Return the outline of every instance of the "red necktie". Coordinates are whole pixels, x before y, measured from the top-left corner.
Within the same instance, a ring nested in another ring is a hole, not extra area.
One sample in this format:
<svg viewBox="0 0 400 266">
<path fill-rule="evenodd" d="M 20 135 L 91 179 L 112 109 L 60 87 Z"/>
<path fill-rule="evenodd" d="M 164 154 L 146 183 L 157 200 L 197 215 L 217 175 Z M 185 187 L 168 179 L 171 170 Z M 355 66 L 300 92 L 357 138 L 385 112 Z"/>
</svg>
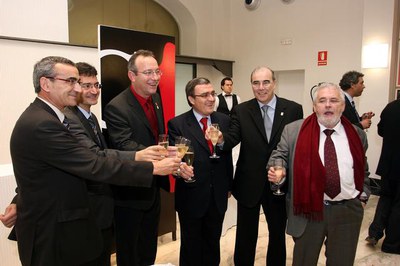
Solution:
<svg viewBox="0 0 400 266">
<path fill-rule="evenodd" d="M 207 117 L 204 117 L 200 119 L 201 124 L 202 122 L 203 128 L 203 133 L 205 134 L 206 131 L 208 127 L 207 123 L 208 119 Z M 213 146 L 211 140 L 207 140 L 208 145 L 211 153 L 213 153 Z"/>
<path fill-rule="evenodd" d="M 149 97 L 144 106 L 144 108 L 145 114 L 147 118 L 152 129 L 153 134 L 156 140 L 156 144 L 158 141 L 158 132 L 159 132 L 157 119 L 156 116 L 153 105 L 152 104 L 151 98 Z"/>
<path fill-rule="evenodd" d="M 333 199 L 339 194 L 341 190 L 340 183 L 340 178 L 338 166 L 337 157 L 334 144 L 331 138 L 331 134 L 335 131 L 331 129 L 325 129 L 324 132 L 327 136 L 325 141 L 324 148 L 324 160 L 326 172 L 326 179 L 325 192 L 329 197 Z"/>
</svg>

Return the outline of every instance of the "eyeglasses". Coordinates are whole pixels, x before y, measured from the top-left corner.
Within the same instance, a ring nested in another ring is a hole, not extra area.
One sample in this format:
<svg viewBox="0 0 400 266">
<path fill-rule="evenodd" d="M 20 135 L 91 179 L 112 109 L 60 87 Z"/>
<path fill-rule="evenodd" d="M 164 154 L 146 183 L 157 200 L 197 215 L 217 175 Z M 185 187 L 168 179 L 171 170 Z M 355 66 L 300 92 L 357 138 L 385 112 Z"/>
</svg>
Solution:
<svg viewBox="0 0 400 266">
<path fill-rule="evenodd" d="M 78 79 L 74 78 L 62 79 L 63 78 L 51 77 L 44 77 L 51 80 L 58 80 L 63 81 L 67 83 L 72 87 L 76 85 L 78 83 Z"/>
<path fill-rule="evenodd" d="M 195 97 L 208 98 L 209 96 L 216 97 L 217 93 L 214 91 L 212 92 L 208 92 L 197 95 L 192 95 Z"/>
<path fill-rule="evenodd" d="M 157 70 L 146 70 L 142 72 L 137 72 L 140 73 L 148 77 L 153 76 L 154 74 L 158 76 L 162 76 L 163 73 L 162 72 L 160 69 L 155 69 Z"/>
<path fill-rule="evenodd" d="M 264 87 L 266 87 L 270 85 L 271 83 L 271 81 L 269 80 L 264 80 L 260 81 L 256 80 L 254 82 L 253 80 L 251 84 L 254 86 L 260 86 L 260 84 Z"/>
<path fill-rule="evenodd" d="M 99 90 L 102 89 L 102 84 L 98 83 L 99 82 L 95 83 L 83 83 L 79 82 L 79 86 L 80 85 L 82 89 L 89 90 L 93 88 L 93 87 Z"/>
</svg>

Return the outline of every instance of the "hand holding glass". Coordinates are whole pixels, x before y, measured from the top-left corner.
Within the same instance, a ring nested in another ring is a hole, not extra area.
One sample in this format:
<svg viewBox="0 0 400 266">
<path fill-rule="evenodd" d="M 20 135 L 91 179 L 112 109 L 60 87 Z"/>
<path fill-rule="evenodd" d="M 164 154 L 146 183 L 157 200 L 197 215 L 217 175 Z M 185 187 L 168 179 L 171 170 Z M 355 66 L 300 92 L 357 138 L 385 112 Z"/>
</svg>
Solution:
<svg viewBox="0 0 400 266">
<path fill-rule="evenodd" d="M 210 139 L 213 145 L 213 153 L 210 157 L 210 158 L 215 159 L 220 158 L 216 153 L 216 145 L 218 141 L 219 135 L 219 125 L 216 123 L 212 123 L 209 129 L 210 133 Z"/>
<path fill-rule="evenodd" d="M 192 166 L 193 165 L 194 157 L 194 150 L 192 146 L 189 146 L 187 151 L 186 152 L 184 156 L 184 159 L 186 163 L 188 166 Z M 188 179 L 184 180 L 184 181 L 188 183 L 192 183 L 196 181 L 196 180 L 195 176 L 193 176 Z"/>
<path fill-rule="evenodd" d="M 276 195 L 284 195 L 285 193 L 280 190 L 281 184 L 282 186 L 281 182 L 284 176 L 285 172 L 284 164 L 282 159 L 276 159 L 272 162 L 274 163 L 271 165 L 274 169 L 275 175 L 278 180 L 279 178 L 279 182 L 273 183 L 271 183 L 271 189 L 273 190 L 273 194 Z"/>
</svg>

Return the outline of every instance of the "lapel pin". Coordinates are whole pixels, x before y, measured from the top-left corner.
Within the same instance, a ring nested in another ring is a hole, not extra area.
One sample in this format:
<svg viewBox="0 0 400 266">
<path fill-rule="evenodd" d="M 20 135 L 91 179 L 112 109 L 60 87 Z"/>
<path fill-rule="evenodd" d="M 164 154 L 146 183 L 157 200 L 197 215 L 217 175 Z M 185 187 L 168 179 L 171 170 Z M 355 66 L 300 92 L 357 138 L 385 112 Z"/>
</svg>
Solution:
<svg viewBox="0 0 400 266">
<path fill-rule="evenodd" d="M 157 109 L 159 109 L 158 103 L 156 102 L 155 104 Z"/>
<path fill-rule="evenodd" d="M 280 115 L 283 116 L 284 114 L 284 112 L 281 112 Z"/>
</svg>

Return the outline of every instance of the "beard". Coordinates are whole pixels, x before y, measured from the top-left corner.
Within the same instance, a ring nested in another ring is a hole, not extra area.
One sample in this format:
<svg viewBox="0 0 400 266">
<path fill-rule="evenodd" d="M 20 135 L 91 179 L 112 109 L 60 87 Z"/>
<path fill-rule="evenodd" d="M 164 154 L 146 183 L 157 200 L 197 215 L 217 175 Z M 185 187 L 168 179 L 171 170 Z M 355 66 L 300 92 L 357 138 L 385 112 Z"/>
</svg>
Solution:
<svg viewBox="0 0 400 266">
<path fill-rule="evenodd" d="M 341 115 L 336 115 L 328 117 L 326 117 L 323 115 L 321 115 L 317 114 L 317 116 L 318 122 L 327 128 L 332 128 L 336 126 L 340 120 Z"/>
</svg>

